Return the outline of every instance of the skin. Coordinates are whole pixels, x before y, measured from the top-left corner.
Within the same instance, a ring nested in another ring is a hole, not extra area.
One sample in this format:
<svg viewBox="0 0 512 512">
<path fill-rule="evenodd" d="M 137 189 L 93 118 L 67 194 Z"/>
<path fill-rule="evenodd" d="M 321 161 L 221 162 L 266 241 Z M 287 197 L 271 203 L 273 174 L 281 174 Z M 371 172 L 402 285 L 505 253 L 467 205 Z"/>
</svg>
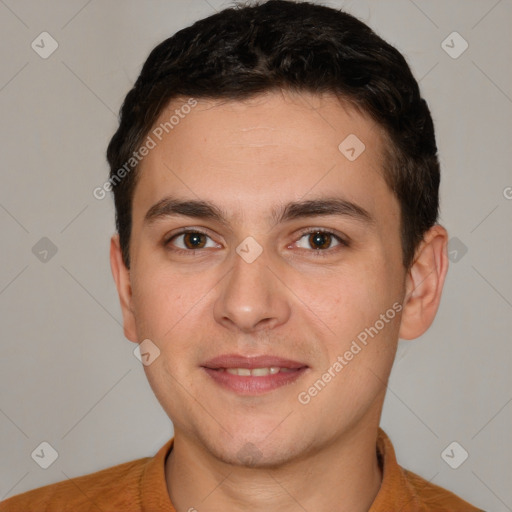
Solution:
<svg viewBox="0 0 512 512">
<path fill-rule="evenodd" d="M 437 224 L 427 232 L 410 269 L 403 268 L 399 226 L 400 214 L 397 199 L 384 182 L 382 149 L 387 137 L 370 118 L 346 106 L 333 96 L 274 92 L 245 101 L 201 101 L 143 160 L 133 200 L 133 225 L 130 243 L 130 271 L 123 265 L 117 234 L 111 238 L 111 264 L 121 303 L 126 337 L 135 343 L 149 338 L 160 349 L 160 356 L 144 368 L 151 387 L 175 427 L 175 443 L 165 467 L 168 490 L 176 511 L 265 510 L 368 511 L 378 492 L 382 478 L 375 452 L 375 442 L 387 384 L 399 338 L 414 339 L 427 330 L 436 314 L 448 265 L 446 230 Z M 294 383 L 257 396 L 239 395 L 216 384 L 200 365 L 214 356 L 234 353 L 248 356 L 269 354 L 302 362 L 309 367 Z M 374 220 L 370 223 L 345 215 L 314 216 L 273 224 L 269 219 L 271 209 L 291 201 L 321 198 L 328 195 L 345 198 L 365 209 Z M 306 406 L 297 401 L 298 393 L 306 391 L 346 352 L 357 335 L 378 320 L 395 302 L 404 307 Z M 182 216 L 160 218 L 149 224 L 143 220 L 150 207 L 170 195 L 180 199 L 209 200 L 227 212 L 227 223 Z M 349 161 L 337 147 L 350 134 L 356 134 L 367 148 L 355 161 Z M 165 245 L 172 235 L 189 226 L 207 233 L 201 250 L 187 252 L 187 236 L 178 236 Z M 247 263 L 235 250 L 248 235 L 254 238 L 264 251 L 253 263 Z M 321 228 L 350 240 L 348 247 L 329 237 L 321 250 L 303 230 Z M 169 113 L 187 101 L 175 99 L 154 126 L 169 119 Z M 252 465 L 242 460 L 249 447 L 257 450 Z"/>
</svg>

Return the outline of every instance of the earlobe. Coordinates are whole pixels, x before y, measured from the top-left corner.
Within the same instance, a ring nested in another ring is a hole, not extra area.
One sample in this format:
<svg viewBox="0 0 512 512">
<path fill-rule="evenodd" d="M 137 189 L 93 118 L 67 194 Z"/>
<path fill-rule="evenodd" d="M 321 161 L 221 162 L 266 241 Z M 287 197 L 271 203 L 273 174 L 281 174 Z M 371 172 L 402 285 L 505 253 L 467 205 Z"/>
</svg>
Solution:
<svg viewBox="0 0 512 512">
<path fill-rule="evenodd" d="M 447 247 L 448 235 L 446 229 L 439 225 L 435 225 L 427 231 L 421 244 L 417 249 L 414 262 L 407 275 L 405 296 L 403 302 L 403 310 L 400 328 L 399 337 L 403 339 L 413 339 L 422 335 L 430 326 L 434 320 L 440 303 L 444 283 L 448 267 Z"/>
<path fill-rule="evenodd" d="M 132 291 L 129 271 L 126 267 L 123 260 L 119 239 L 119 234 L 114 234 L 111 239 L 110 252 L 110 259 L 111 269 L 118 293 L 123 317 L 123 327 L 126 338 L 133 342 L 138 342 L 135 326 L 135 320 L 132 308 Z"/>
</svg>

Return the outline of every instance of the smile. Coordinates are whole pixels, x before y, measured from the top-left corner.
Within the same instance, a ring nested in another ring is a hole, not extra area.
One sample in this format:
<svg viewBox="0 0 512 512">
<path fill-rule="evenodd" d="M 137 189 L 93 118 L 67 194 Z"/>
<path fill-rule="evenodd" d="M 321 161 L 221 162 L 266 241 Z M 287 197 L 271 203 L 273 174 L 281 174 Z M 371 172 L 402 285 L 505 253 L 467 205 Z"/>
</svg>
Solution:
<svg viewBox="0 0 512 512">
<path fill-rule="evenodd" d="M 231 368 L 219 369 L 219 371 L 224 371 L 233 375 L 246 376 L 246 377 L 251 376 L 260 377 L 270 375 L 274 375 L 280 372 L 286 373 L 296 371 L 295 369 L 275 367 L 268 367 L 264 368 L 256 368 L 252 369 L 246 368 Z"/>
</svg>

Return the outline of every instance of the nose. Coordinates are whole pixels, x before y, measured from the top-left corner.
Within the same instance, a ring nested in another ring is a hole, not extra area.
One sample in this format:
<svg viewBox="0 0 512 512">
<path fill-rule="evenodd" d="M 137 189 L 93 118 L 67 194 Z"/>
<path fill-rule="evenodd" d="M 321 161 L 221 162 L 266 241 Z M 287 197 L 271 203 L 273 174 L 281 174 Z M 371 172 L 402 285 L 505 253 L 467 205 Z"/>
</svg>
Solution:
<svg viewBox="0 0 512 512">
<path fill-rule="evenodd" d="M 274 328 L 286 322 L 290 315 L 290 302 L 287 296 L 287 288 L 279 278 L 279 272 L 275 265 L 269 264 L 264 251 L 257 259 L 249 263 L 237 254 L 234 255 L 234 261 L 232 269 L 219 284 L 220 292 L 214 306 L 214 316 L 216 321 L 223 326 L 232 330 L 239 330 L 247 333 L 261 330 Z"/>
</svg>

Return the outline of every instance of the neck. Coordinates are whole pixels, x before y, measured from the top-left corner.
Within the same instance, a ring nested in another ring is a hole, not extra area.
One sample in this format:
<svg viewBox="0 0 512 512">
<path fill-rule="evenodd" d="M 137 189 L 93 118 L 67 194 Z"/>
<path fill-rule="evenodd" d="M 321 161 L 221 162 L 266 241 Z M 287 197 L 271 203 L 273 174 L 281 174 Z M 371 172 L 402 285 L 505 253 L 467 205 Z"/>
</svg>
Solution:
<svg viewBox="0 0 512 512">
<path fill-rule="evenodd" d="M 249 468 L 230 465 L 212 456 L 203 446 L 179 432 L 175 432 L 173 449 L 166 461 L 166 480 L 171 501 L 178 512 L 197 511 L 201 512 L 240 511 L 268 512 L 269 507 L 282 512 L 295 511 L 300 509 L 318 512 L 325 512 L 335 510 L 342 512 L 367 512 L 379 491 L 382 477 L 376 453 L 377 424 L 370 427 L 357 427 L 311 454 L 289 462 L 277 468 Z"/>
</svg>

